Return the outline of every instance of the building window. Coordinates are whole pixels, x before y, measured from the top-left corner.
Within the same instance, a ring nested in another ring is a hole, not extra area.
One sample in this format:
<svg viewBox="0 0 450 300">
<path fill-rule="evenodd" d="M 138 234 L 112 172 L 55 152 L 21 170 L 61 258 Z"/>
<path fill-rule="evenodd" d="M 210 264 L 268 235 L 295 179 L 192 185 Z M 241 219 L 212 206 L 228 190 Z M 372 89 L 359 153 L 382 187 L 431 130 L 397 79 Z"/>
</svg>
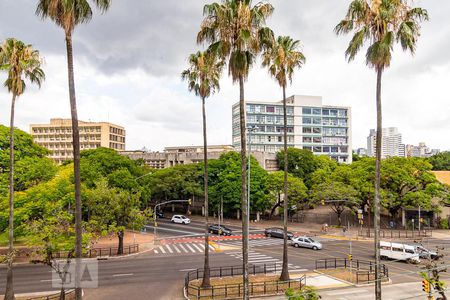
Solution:
<svg viewBox="0 0 450 300">
<path fill-rule="evenodd" d="M 304 143 L 311 143 L 312 142 L 312 138 L 310 137 L 303 137 L 303 139 L 302 139 Z"/>
<path fill-rule="evenodd" d="M 319 127 L 314 127 L 313 129 L 313 133 L 318 134 L 322 133 L 321 132 L 321 128 Z"/>
<path fill-rule="evenodd" d="M 319 108 L 313 108 L 312 111 L 313 115 L 321 115 L 321 109 Z"/>
<path fill-rule="evenodd" d="M 303 127 L 302 132 L 305 133 L 312 133 L 312 128 L 310 127 Z"/>
<path fill-rule="evenodd" d="M 302 110 L 302 114 L 310 115 L 312 112 L 311 108 L 303 108 Z"/>
<path fill-rule="evenodd" d="M 311 118 L 304 117 L 302 118 L 303 120 L 303 124 L 311 124 L 312 122 Z"/>
<path fill-rule="evenodd" d="M 325 146 L 324 148 L 323 146 L 323 152 L 326 153 L 330 152 L 330 147 Z"/>
<path fill-rule="evenodd" d="M 315 124 L 320 125 L 322 121 L 322 119 L 320 118 L 315 117 L 317 118 L 313 118 L 313 124 Z"/>
<path fill-rule="evenodd" d="M 266 112 L 269 113 L 274 113 L 275 111 L 275 107 L 273 106 L 267 106 L 266 108 Z"/>
<path fill-rule="evenodd" d="M 322 142 L 322 138 L 320 137 L 313 137 L 313 143 L 321 143 Z"/>
<path fill-rule="evenodd" d="M 273 126 L 267 126 L 266 129 L 267 132 L 275 132 L 275 127 Z"/>
<path fill-rule="evenodd" d="M 283 140 L 282 141 L 282 136 L 278 136 L 278 142 L 282 142 Z"/>
<path fill-rule="evenodd" d="M 303 149 L 306 150 L 312 151 L 312 147 L 310 146 L 303 146 Z"/>
<path fill-rule="evenodd" d="M 319 146 L 320 147 L 315 146 L 314 148 L 313 146 L 313 152 L 316 152 L 321 153 L 322 151 L 321 147 Z"/>
</svg>

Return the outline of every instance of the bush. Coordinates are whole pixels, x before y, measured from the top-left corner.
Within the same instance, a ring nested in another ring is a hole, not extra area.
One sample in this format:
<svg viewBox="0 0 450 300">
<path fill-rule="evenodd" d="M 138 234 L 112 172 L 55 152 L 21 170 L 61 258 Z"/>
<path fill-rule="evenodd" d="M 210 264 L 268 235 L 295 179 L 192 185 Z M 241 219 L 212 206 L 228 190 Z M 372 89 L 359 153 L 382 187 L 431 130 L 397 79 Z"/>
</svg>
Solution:
<svg viewBox="0 0 450 300">
<path fill-rule="evenodd" d="M 446 218 L 442 219 L 441 218 L 440 225 L 441 229 L 449 229 L 449 220 Z"/>
<path fill-rule="evenodd" d="M 287 289 L 285 293 L 285 294 L 289 300 L 316 300 L 321 299 L 321 298 L 313 287 L 309 287 L 307 286 L 303 288 L 304 289 L 294 291 L 293 289 Z"/>
</svg>

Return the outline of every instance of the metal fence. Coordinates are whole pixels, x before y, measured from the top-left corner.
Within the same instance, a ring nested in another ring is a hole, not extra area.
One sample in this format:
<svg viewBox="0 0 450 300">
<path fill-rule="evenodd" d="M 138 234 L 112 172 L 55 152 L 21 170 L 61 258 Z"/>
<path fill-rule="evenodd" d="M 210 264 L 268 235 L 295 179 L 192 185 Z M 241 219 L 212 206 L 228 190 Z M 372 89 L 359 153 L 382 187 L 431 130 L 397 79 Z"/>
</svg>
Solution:
<svg viewBox="0 0 450 300">
<path fill-rule="evenodd" d="M 380 230 L 380 237 L 383 238 L 411 238 L 428 237 L 432 237 L 432 232 L 434 232 L 430 229 L 426 229 L 422 230 Z M 358 232 L 358 236 L 365 237 L 374 237 L 374 231 L 369 229 L 365 229 L 363 230 L 359 230 Z"/>
<path fill-rule="evenodd" d="M 212 286 L 208 288 L 202 288 L 196 285 L 191 284 L 191 281 L 201 279 L 203 279 L 204 269 L 197 269 L 187 273 L 185 279 L 185 290 L 188 297 L 192 299 L 224 299 L 242 297 L 243 293 L 243 283 L 233 284 L 228 284 Z M 304 274 L 301 278 L 285 281 L 275 281 L 253 282 L 249 282 L 249 292 L 251 296 L 283 293 L 286 289 L 291 288 L 302 289 L 306 284 L 306 277 Z M 243 266 L 230 266 L 228 267 L 219 267 L 210 269 L 210 277 L 224 277 L 241 276 L 243 273 Z M 282 270 L 282 265 L 278 263 L 273 264 L 249 265 L 249 275 L 265 274 L 272 274 Z"/>
<path fill-rule="evenodd" d="M 372 283 L 375 279 L 375 269 L 376 265 L 375 262 L 362 260 L 354 260 L 350 261 L 346 258 L 329 258 L 325 259 L 320 259 L 315 261 L 315 270 L 326 269 L 333 269 L 342 268 L 346 269 L 351 267 L 351 268 L 356 270 L 356 278 L 357 284 L 364 283 Z M 388 268 L 384 264 L 380 264 L 381 275 L 382 280 L 388 280 L 389 276 Z"/>
<path fill-rule="evenodd" d="M 112 247 L 108 248 L 94 248 L 86 250 L 83 254 L 83 257 L 88 258 L 98 258 L 108 256 L 118 256 L 118 247 Z M 132 245 L 124 246 L 122 255 L 137 253 L 139 252 L 139 244 L 134 244 Z M 63 258 L 67 258 L 69 252 L 61 251 L 63 252 L 58 252 L 53 255 L 54 258 L 59 259 Z"/>
</svg>

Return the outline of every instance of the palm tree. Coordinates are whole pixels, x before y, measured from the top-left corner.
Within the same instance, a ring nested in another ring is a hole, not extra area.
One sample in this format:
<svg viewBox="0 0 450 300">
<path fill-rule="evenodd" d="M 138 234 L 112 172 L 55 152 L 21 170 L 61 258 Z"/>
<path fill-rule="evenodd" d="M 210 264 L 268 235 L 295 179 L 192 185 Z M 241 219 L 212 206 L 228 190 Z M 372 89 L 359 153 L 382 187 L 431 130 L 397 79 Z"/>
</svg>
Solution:
<svg viewBox="0 0 450 300">
<path fill-rule="evenodd" d="M 295 68 L 301 68 L 305 61 L 305 57 L 299 49 L 300 43 L 298 40 L 294 40 L 288 36 L 280 36 L 273 43 L 266 48 L 263 54 L 263 66 L 268 67 L 270 75 L 274 77 L 282 89 L 283 95 L 284 132 L 284 203 L 284 216 L 283 220 L 284 228 L 283 259 L 282 270 L 280 280 L 284 281 L 289 280 L 288 263 L 287 234 L 288 204 L 288 162 L 287 139 L 287 114 L 286 91 L 287 81 L 292 82 L 292 78 Z"/>
<path fill-rule="evenodd" d="M 25 79 L 28 79 L 31 83 L 35 83 L 40 87 L 45 78 L 45 74 L 41 68 L 41 58 L 38 51 L 33 49 L 31 45 L 27 45 L 21 41 L 12 38 L 8 38 L 0 47 L 0 70 L 6 71 L 8 75 L 4 85 L 12 95 L 10 122 L 10 163 L 9 186 L 9 248 L 8 253 L 5 300 L 15 299 L 13 287 L 13 260 L 14 256 L 13 237 L 13 231 L 14 227 L 13 220 L 14 198 L 14 125 L 15 105 L 17 98 L 23 94 L 26 88 Z"/>
<path fill-rule="evenodd" d="M 90 3 L 91 2 L 102 12 L 106 12 L 110 6 L 111 0 L 39 0 L 38 5 L 35 13 L 43 19 L 49 18 L 64 30 L 67 55 L 68 73 L 69 93 L 72 123 L 73 152 L 74 164 L 75 202 L 75 226 L 76 236 L 75 257 L 77 260 L 81 259 L 82 253 L 82 240 L 81 193 L 80 164 L 80 146 L 79 139 L 78 118 L 75 91 L 74 74 L 72 36 L 73 32 L 76 26 L 83 23 L 88 23 L 91 19 L 93 14 Z M 76 287 L 76 299 L 80 300 L 82 296 L 79 284 L 80 276 L 80 263 L 75 263 L 76 273 L 75 279 Z"/>
<path fill-rule="evenodd" d="M 203 52 L 198 52 L 189 56 L 189 68 L 182 72 L 182 79 L 187 81 L 189 91 L 192 91 L 201 98 L 202 102 L 203 139 L 204 147 L 204 196 L 205 218 L 205 241 L 204 272 L 202 284 L 202 287 L 209 287 L 210 285 L 209 247 L 209 222 L 208 179 L 208 163 L 207 142 L 206 119 L 205 100 L 212 94 L 220 88 L 219 82 L 224 63 L 216 54 L 210 51 Z"/>
<path fill-rule="evenodd" d="M 210 50 L 219 53 L 228 63 L 229 75 L 232 77 L 233 83 L 239 83 L 240 123 L 241 179 L 241 192 L 242 228 L 243 234 L 242 238 L 243 248 L 243 271 L 244 299 L 248 299 L 249 295 L 248 284 L 248 237 L 249 233 L 248 226 L 248 210 L 246 180 L 246 172 L 247 168 L 246 159 L 246 131 L 245 110 L 244 83 L 248 77 L 249 71 L 265 40 L 272 37 L 272 31 L 264 26 L 266 19 L 273 13 L 273 7 L 270 3 L 260 2 L 253 6 L 251 0 L 222 0 L 221 4 L 216 2 L 204 6 L 204 19 L 197 37 L 197 43 L 208 42 Z"/>
<path fill-rule="evenodd" d="M 345 34 L 354 31 L 355 33 L 345 53 L 349 62 L 354 59 L 356 55 L 366 42 L 370 43 L 366 53 L 366 63 L 370 68 L 374 68 L 377 74 L 376 95 L 377 128 L 376 139 L 376 155 L 375 188 L 374 206 L 375 248 L 376 266 L 375 271 L 376 275 L 375 294 L 377 300 L 381 299 L 380 262 L 380 238 L 379 234 L 380 214 L 380 183 L 381 153 L 382 129 L 381 86 L 382 72 L 389 67 L 392 57 L 394 43 L 399 41 L 404 51 L 415 53 L 417 41 L 420 35 L 420 23 L 428 19 L 428 14 L 426 10 L 418 7 L 411 7 L 406 0 L 353 0 L 350 4 L 346 17 L 335 27 L 336 34 Z"/>
</svg>

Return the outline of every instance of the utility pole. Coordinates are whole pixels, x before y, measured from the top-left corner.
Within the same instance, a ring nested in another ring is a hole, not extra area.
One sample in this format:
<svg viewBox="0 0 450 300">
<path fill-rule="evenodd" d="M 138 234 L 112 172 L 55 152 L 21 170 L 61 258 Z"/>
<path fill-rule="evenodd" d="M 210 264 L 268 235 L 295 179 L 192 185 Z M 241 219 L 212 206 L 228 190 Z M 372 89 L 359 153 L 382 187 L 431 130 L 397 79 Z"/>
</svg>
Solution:
<svg viewBox="0 0 450 300">
<path fill-rule="evenodd" d="M 419 204 L 418 210 L 418 214 L 419 226 L 418 224 L 419 235 L 420 237 L 421 225 L 421 207 Z"/>
<path fill-rule="evenodd" d="M 248 128 L 248 181 L 247 196 L 248 200 L 247 205 L 247 232 L 249 232 L 250 214 L 250 200 L 251 190 L 250 186 L 251 172 L 251 133 L 256 131 L 259 128 L 256 126 L 251 126 L 249 127 Z"/>
</svg>

